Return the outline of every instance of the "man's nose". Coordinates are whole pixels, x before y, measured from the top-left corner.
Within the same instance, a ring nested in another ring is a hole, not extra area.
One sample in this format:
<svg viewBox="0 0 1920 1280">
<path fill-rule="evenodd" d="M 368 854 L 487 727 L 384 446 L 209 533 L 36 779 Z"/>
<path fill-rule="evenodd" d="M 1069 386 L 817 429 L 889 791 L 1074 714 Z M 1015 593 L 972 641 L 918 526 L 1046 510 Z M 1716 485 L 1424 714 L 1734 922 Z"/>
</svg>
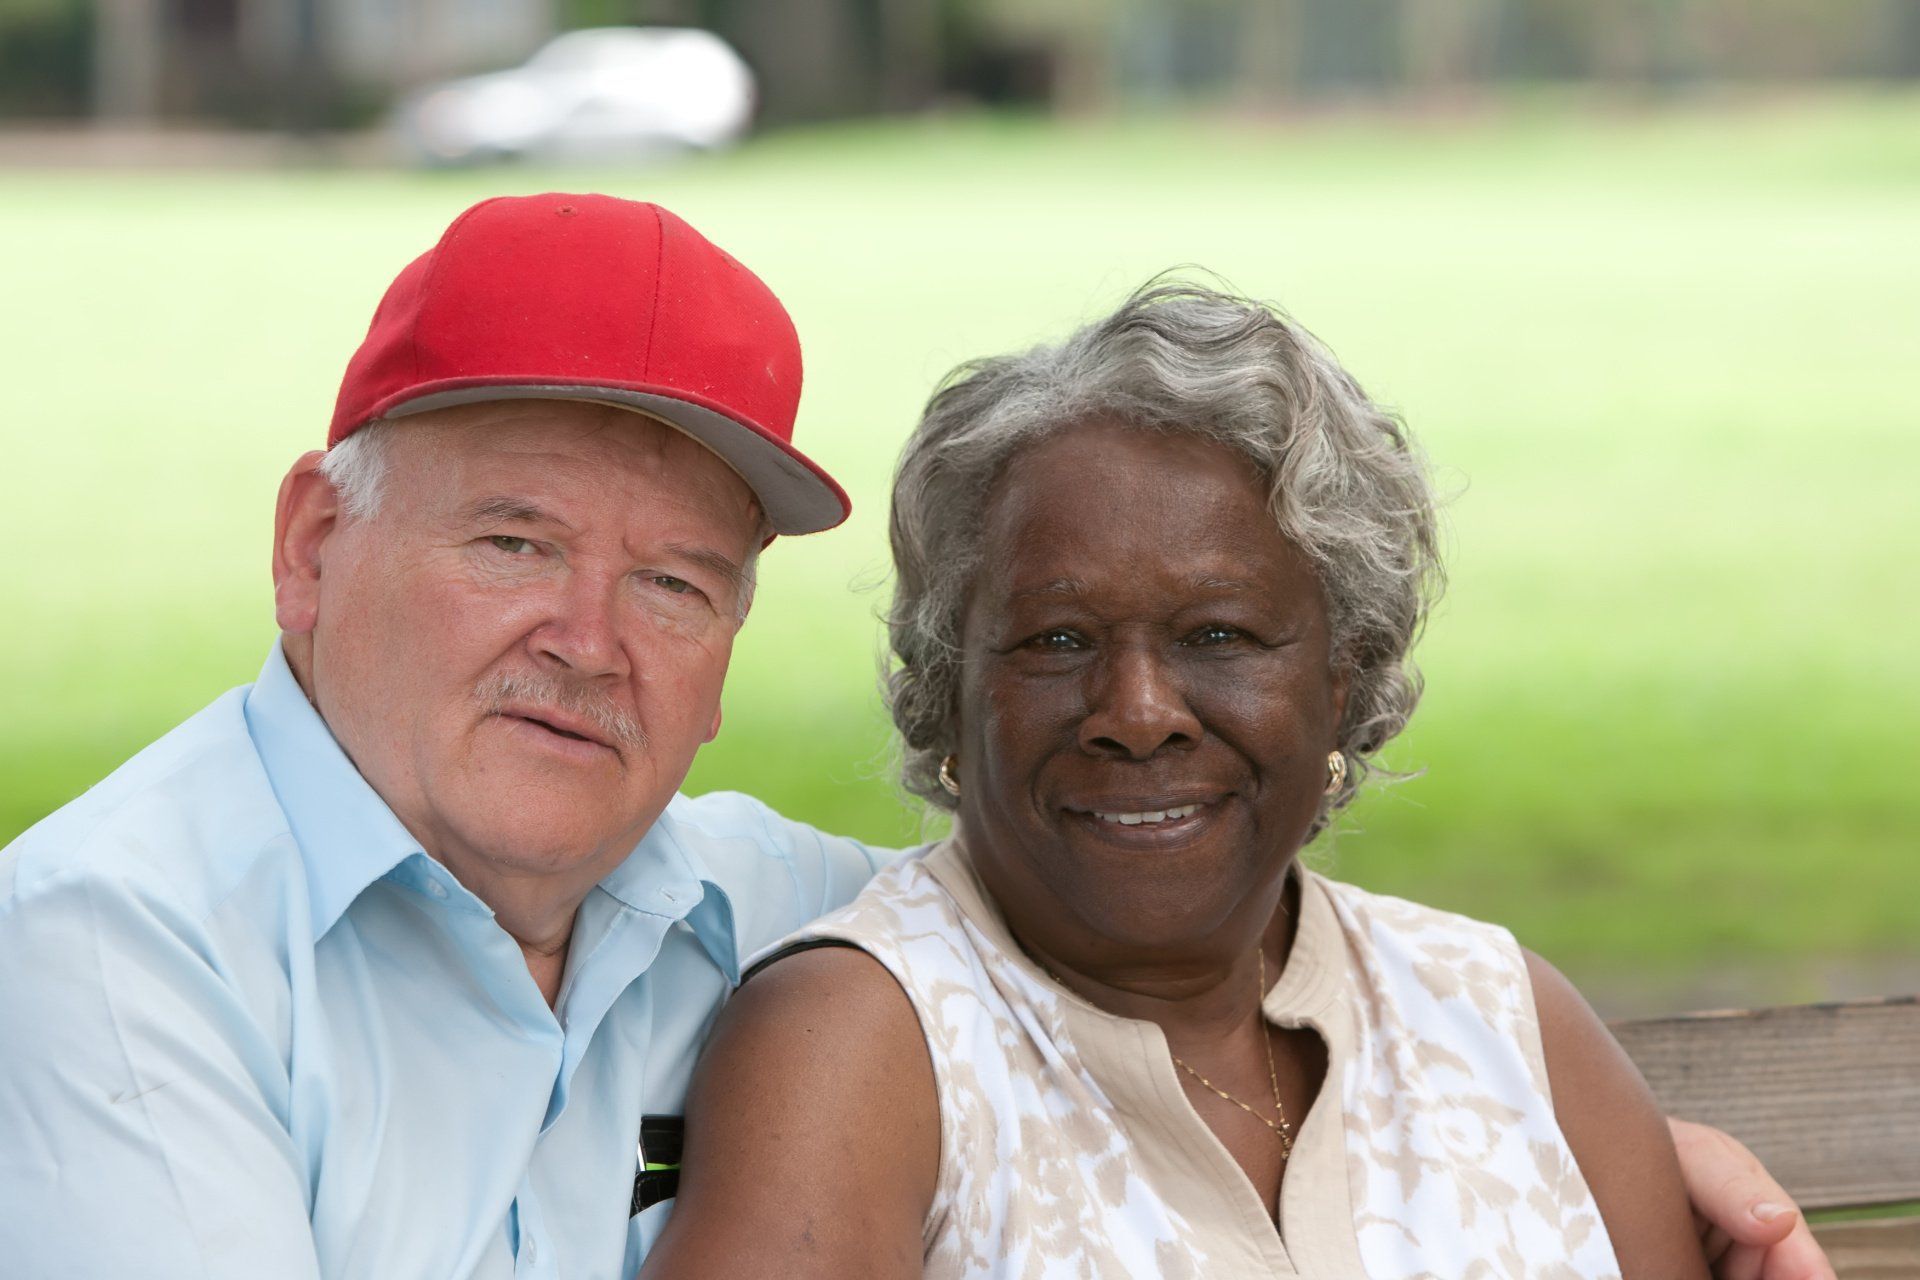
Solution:
<svg viewBox="0 0 1920 1280">
<path fill-rule="evenodd" d="M 1149 645 L 1111 651 L 1095 666 L 1088 695 L 1089 710 L 1079 730 L 1081 748 L 1091 754 L 1116 755 L 1143 761 L 1168 748 L 1191 748 L 1204 733 L 1166 656 Z"/>
<path fill-rule="evenodd" d="M 631 667 L 619 624 L 618 583 L 604 580 L 600 576 L 576 572 L 569 575 L 551 604 L 548 618 L 531 634 L 530 644 L 537 659 L 586 677 L 626 676 Z"/>
</svg>

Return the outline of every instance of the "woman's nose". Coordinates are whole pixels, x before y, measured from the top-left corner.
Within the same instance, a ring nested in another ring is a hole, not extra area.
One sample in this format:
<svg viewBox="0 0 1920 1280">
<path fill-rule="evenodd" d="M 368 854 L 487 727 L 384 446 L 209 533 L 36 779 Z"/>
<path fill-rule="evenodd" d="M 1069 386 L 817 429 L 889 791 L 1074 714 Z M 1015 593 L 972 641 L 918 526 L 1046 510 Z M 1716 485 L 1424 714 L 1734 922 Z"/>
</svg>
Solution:
<svg viewBox="0 0 1920 1280">
<path fill-rule="evenodd" d="M 1203 730 L 1187 701 L 1183 688 L 1164 656 L 1146 645 L 1112 651 L 1096 664 L 1088 699 L 1088 712 L 1080 728 L 1079 738 L 1082 749 L 1095 754 L 1121 755 L 1138 761 L 1150 758 L 1163 749 L 1191 747 L 1198 742 Z"/>
</svg>

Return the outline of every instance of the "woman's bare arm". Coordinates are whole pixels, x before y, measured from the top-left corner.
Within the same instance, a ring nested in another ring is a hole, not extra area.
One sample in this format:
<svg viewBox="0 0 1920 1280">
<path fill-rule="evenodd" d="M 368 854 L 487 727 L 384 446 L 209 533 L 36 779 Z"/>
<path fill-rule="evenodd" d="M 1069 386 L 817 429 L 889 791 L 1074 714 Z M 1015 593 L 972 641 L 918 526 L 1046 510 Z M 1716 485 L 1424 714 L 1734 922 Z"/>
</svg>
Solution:
<svg viewBox="0 0 1920 1280">
<path fill-rule="evenodd" d="M 1597 1204 L 1625 1280 L 1707 1280 L 1709 1272 L 1693 1224 L 1676 1152 L 1667 1126 L 1638 1070 L 1574 987 L 1548 963 L 1529 952 L 1526 957 L 1533 988 L 1556 1117 Z"/>
<path fill-rule="evenodd" d="M 922 1225 L 932 1200 L 939 1156 L 939 1120 L 933 1072 L 917 1017 L 903 992 L 880 963 L 863 951 L 833 946 L 804 951 L 777 961 L 740 988 L 723 1010 L 700 1062 L 688 1100 L 682 1170 L 675 1208 L 641 1272 L 643 1280 L 745 1280 L 858 1276 L 906 1280 L 922 1275 Z"/>
</svg>

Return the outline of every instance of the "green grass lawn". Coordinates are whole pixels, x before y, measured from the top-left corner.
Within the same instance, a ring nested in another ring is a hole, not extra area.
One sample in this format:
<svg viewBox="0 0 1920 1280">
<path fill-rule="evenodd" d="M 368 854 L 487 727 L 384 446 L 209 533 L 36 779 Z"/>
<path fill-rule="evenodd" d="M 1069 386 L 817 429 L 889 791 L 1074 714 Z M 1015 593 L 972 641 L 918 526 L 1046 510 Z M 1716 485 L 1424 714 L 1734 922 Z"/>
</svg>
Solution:
<svg viewBox="0 0 1920 1280">
<path fill-rule="evenodd" d="M 921 829 L 890 786 L 885 722 L 874 695 L 887 476 L 898 445 L 934 380 L 957 360 L 1055 336 L 1161 268 L 1195 262 L 1291 309 L 1415 427 L 1451 490 L 1452 589 L 1422 648 L 1430 697 L 1392 759 L 1427 774 L 1364 802 L 1323 858 L 1360 883 L 1499 919 L 1578 974 L 1770 965 L 1784 996 L 1820 995 L 1790 974 L 1816 960 L 1920 954 L 1920 799 L 1913 734 L 1920 717 L 1920 501 L 1920 97 L 1888 95 L 1614 115 L 1518 108 L 1468 121 L 1338 120 L 1281 126 L 1159 121 L 1062 127 L 1009 119 L 891 124 L 772 136 L 733 154 L 647 173 L 0 174 L 0 351 L 5 351 L 7 495 L 15 511 L 0 649 L 0 839 L 9 838 L 225 687 L 251 678 L 271 637 L 267 544 L 276 482 L 291 457 L 321 440 L 339 374 L 386 281 L 463 206 L 489 193 L 586 186 L 666 202 L 755 267 L 790 304 L 807 346 L 809 384 L 798 437 L 855 495 L 856 516 L 838 533 L 775 545 L 730 684 L 726 726 L 689 785 L 751 789 L 799 818 L 893 842 Z"/>
</svg>

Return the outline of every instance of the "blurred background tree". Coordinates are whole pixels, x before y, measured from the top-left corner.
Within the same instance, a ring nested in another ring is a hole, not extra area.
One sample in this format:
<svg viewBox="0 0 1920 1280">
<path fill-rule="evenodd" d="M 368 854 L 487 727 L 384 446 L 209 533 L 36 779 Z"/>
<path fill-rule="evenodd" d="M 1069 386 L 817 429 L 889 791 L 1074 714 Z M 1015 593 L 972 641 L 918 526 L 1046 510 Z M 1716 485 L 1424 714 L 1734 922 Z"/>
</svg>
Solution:
<svg viewBox="0 0 1920 1280">
<path fill-rule="evenodd" d="M 1266 106 L 1361 98 L 1449 99 L 1502 83 L 1594 82 L 1649 93 L 1703 83 L 1920 77 L 1920 0 L 1200 0 L 522 0 L 11 0 L 0 12 L 0 111 L 10 115 L 97 116 L 118 121 L 201 119 L 307 128 L 361 123 L 397 94 L 435 78 L 517 63 L 558 30 L 611 25 L 689 25 L 716 31 L 743 53 L 760 79 L 765 125 L 921 109 L 958 100 L 1080 112 L 1177 100 Z"/>
<path fill-rule="evenodd" d="M 95 6 L 86 0 L 10 0 L 0 11 L 0 117 L 53 118 L 85 116 L 89 108 L 89 87 L 95 78 L 91 45 Z"/>
</svg>

